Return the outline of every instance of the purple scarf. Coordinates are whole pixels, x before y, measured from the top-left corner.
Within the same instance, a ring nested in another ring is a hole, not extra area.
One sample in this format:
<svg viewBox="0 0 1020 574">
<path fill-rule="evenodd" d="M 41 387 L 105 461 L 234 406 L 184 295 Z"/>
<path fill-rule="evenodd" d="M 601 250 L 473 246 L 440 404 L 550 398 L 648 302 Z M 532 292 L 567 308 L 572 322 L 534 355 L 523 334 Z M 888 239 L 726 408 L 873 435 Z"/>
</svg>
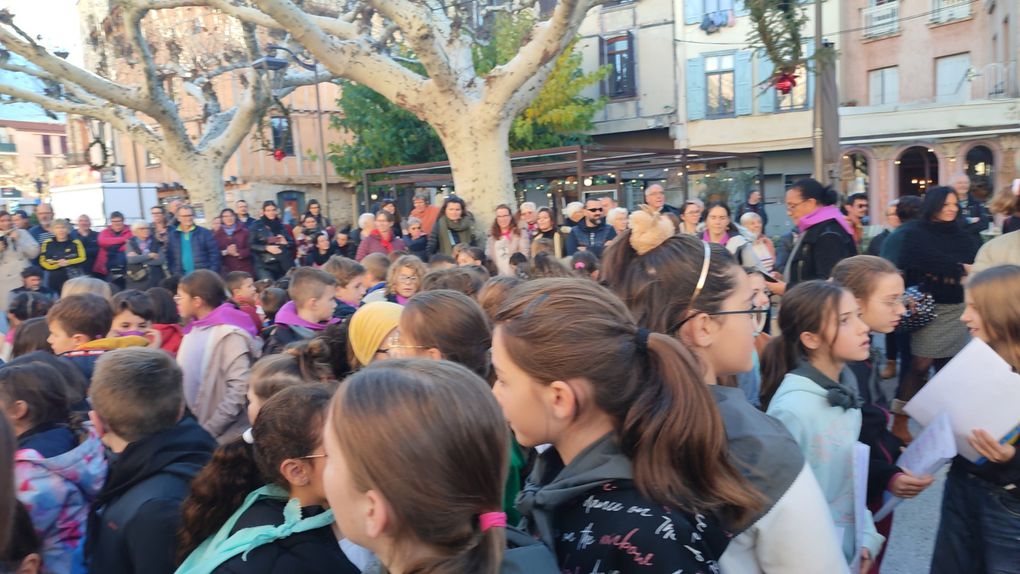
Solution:
<svg viewBox="0 0 1020 574">
<path fill-rule="evenodd" d="M 728 233 L 724 233 L 722 239 L 718 243 L 724 246 L 728 244 L 730 237 Z M 711 243 L 710 233 L 707 230 L 703 232 L 702 240 L 707 243 Z"/>
<path fill-rule="evenodd" d="M 809 228 L 828 220 L 835 220 L 851 237 L 855 237 L 854 231 L 851 225 L 847 220 L 837 206 L 824 206 L 801 218 L 798 223 L 798 227 L 801 232 L 805 231 Z"/>
<path fill-rule="evenodd" d="M 249 315 L 238 309 L 228 302 L 221 305 L 215 309 L 203 318 L 191 321 L 184 329 L 184 334 L 187 334 L 197 327 L 209 327 L 219 325 L 230 325 L 242 329 L 253 337 L 257 337 L 258 333 L 257 329 Z"/>
<path fill-rule="evenodd" d="M 275 323 L 291 326 L 302 327 L 316 332 L 324 329 L 328 326 L 340 322 L 340 319 L 333 317 L 329 321 L 318 323 L 309 322 L 298 315 L 295 303 L 293 301 L 289 301 L 282 307 L 278 311 L 275 318 Z"/>
</svg>

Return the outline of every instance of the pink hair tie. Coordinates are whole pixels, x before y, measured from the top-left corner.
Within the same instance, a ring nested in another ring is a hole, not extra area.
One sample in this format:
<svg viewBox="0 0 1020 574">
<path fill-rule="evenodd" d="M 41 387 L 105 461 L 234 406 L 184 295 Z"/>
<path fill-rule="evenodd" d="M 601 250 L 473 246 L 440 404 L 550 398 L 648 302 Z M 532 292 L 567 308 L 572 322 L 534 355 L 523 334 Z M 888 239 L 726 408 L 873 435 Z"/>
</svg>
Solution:
<svg viewBox="0 0 1020 574">
<path fill-rule="evenodd" d="M 579 261 L 575 263 L 574 264 L 574 268 L 577 270 L 581 270 L 585 269 L 586 266 L 584 262 L 580 261 Z"/>
<path fill-rule="evenodd" d="M 491 512 L 487 513 L 484 513 L 479 516 L 479 523 L 481 531 L 485 532 L 491 528 L 496 527 L 505 528 L 507 525 L 507 515 L 503 512 Z"/>
</svg>

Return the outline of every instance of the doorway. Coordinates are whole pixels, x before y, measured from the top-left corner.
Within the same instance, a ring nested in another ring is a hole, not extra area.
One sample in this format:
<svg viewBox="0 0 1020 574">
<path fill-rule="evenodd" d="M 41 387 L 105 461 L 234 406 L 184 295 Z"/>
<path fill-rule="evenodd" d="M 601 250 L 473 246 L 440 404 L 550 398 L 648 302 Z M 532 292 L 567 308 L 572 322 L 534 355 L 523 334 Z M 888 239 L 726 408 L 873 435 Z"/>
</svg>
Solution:
<svg viewBox="0 0 1020 574">
<path fill-rule="evenodd" d="M 895 162 L 897 168 L 898 196 L 911 195 L 923 195 L 928 188 L 934 185 L 938 181 L 939 165 L 937 157 L 932 149 L 919 146 L 913 146 L 903 151 L 899 158 Z"/>
</svg>

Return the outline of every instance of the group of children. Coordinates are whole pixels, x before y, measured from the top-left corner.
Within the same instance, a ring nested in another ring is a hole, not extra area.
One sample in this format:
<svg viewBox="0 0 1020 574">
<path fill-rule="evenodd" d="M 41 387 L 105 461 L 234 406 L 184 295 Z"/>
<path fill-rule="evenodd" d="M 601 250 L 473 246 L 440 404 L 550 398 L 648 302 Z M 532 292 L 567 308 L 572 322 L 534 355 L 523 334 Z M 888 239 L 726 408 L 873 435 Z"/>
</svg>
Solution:
<svg viewBox="0 0 1020 574">
<path fill-rule="evenodd" d="M 861 572 L 876 572 L 890 524 L 867 520 L 859 538 L 853 488 L 855 442 L 871 446 L 867 501 L 880 505 L 885 494 L 914 497 L 933 482 L 894 465 L 901 444 L 890 432 L 869 334 L 891 332 L 903 314 L 903 279 L 885 260 L 859 255 L 837 265 L 831 281 L 805 281 L 786 292 L 776 335 L 761 352 L 761 406 L 758 410 L 730 380 L 757 368 L 754 359 L 768 311 L 760 271 L 741 267 L 724 247 L 681 234 L 661 215 L 623 232 L 601 261 L 576 261 L 574 272 L 540 254 L 523 263 L 529 273 L 486 278 L 472 264 L 450 270 L 372 253 L 360 263 L 335 255 L 318 268 L 298 267 L 279 282 L 256 282 L 248 273 L 195 270 L 169 290 L 106 292 L 86 278 L 70 279 L 56 304 L 14 297 L 9 315 L 15 328 L 10 362 L 0 367 L 0 437 L 17 441 L 11 456 L 19 505 L 0 500 L 0 512 L 9 512 L 12 536 L 0 529 L 3 560 L 17 571 L 92 572 L 554 573 L 559 572 L 843 572 L 859 561 Z M 954 461 L 944 501 L 934 571 L 961 572 L 1019 562 L 1007 527 L 991 533 L 992 525 L 1016 525 L 1014 485 L 1020 478 L 1016 451 L 975 430 L 972 443 L 990 462 Z M 1011 364 L 1020 368 L 1020 308 L 1000 294 L 1020 285 L 1020 266 L 991 269 L 971 279 L 965 322 Z M 22 352 L 17 340 L 36 320 L 45 326 L 45 345 Z"/>
</svg>

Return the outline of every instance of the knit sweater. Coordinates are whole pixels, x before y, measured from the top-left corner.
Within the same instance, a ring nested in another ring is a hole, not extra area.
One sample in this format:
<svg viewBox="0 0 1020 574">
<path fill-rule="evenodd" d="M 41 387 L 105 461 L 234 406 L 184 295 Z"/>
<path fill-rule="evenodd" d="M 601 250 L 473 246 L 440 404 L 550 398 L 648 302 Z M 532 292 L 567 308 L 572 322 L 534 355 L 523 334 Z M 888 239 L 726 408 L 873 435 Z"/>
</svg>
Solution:
<svg viewBox="0 0 1020 574">
<path fill-rule="evenodd" d="M 908 286 L 923 285 L 925 291 L 931 293 L 936 303 L 947 304 L 961 303 L 964 299 L 963 281 L 964 271 L 963 264 L 973 263 L 977 252 L 977 247 L 970 237 L 956 221 L 950 222 L 924 222 L 910 229 L 903 238 L 903 245 L 896 265 L 905 272 L 905 281 Z"/>
</svg>

